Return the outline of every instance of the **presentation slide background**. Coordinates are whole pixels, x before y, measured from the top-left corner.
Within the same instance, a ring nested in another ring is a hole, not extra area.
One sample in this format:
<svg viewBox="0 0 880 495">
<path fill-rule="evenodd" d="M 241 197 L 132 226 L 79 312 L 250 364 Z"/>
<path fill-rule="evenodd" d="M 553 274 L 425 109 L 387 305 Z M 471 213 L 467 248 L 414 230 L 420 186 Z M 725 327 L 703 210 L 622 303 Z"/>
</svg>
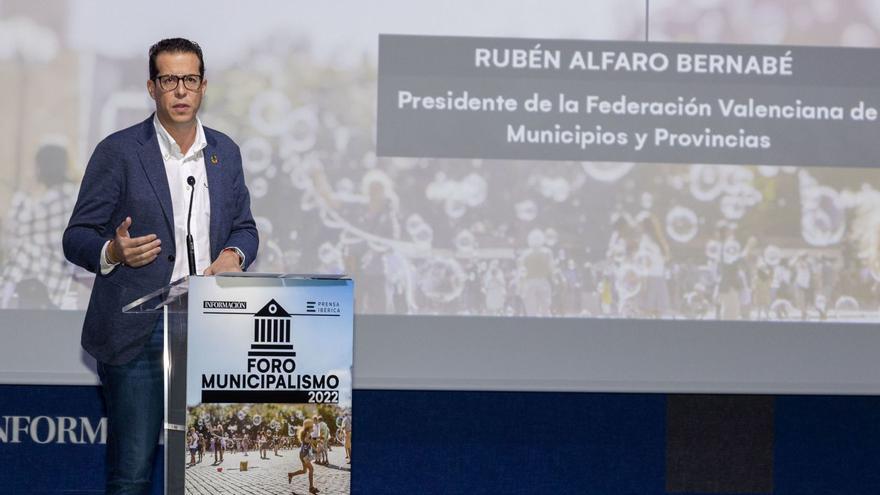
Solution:
<svg viewBox="0 0 880 495">
<path fill-rule="evenodd" d="M 281 2 L 263 4 L 261 9 L 230 2 L 196 2 L 174 7 L 175 19 L 166 15 L 173 5 L 106 5 L 96 2 L 49 2 L 53 6 L 0 2 L 1 31 L 10 39 L 0 54 L 0 105 L 11 110 L 0 116 L 0 163 L 6 180 L 0 189 L 0 204 L 11 205 L 3 222 L 3 339 L 4 377 L 49 376 L 68 365 L 81 371 L 93 366 L 78 348 L 81 311 L 87 302 L 90 276 L 61 263 L 57 243 L 90 150 L 108 133 L 144 119 L 152 109 L 145 87 L 147 46 L 162 37 L 180 35 L 199 41 L 205 49 L 210 90 L 201 116 L 206 124 L 229 134 L 240 143 L 263 241 L 256 271 L 351 272 L 359 292 L 354 387 L 615 390 L 758 391 L 833 393 L 876 393 L 880 379 L 864 349 L 876 349 L 876 287 L 845 300 L 844 318 L 867 324 L 745 325 L 745 331 L 723 331 L 730 325 L 700 321 L 715 305 L 713 293 L 673 296 L 672 303 L 690 311 L 702 295 L 709 309 L 679 316 L 695 319 L 683 325 L 624 319 L 613 322 L 576 316 L 646 317 L 638 308 L 604 307 L 598 289 L 585 301 L 558 297 L 552 308 L 537 307 L 513 285 L 518 258 L 530 249 L 529 238 L 541 237 L 563 267 L 559 250 L 569 246 L 565 261 L 574 261 L 573 279 L 596 276 L 610 246 L 614 206 L 634 218 L 643 211 L 665 212 L 676 203 L 658 177 L 713 177 L 698 165 L 600 164 L 375 158 L 374 151 L 377 41 L 379 33 L 627 40 L 683 41 L 876 47 L 879 10 L 875 2 L 652 2 L 647 34 L 645 2 L 509 2 L 451 3 L 429 14 L 420 6 L 397 1 L 364 6 L 351 1 L 327 7 Z M 835 246 L 818 250 L 803 240 L 799 187 L 814 181 L 852 199 L 845 218 L 870 208 L 880 186 L 877 169 L 829 170 L 813 168 L 775 171 L 785 207 L 779 216 L 757 213 L 752 217 L 778 220 L 763 227 L 780 237 L 782 257 L 791 261 L 802 251 L 856 263 L 860 258 L 840 252 L 876 242 L 877 219 L 868 214 L 858 225 L 849 221 Z M 429 254 L 407 257 L 388 255 L 389 240 L 412 245 L 426 239 L 433 241 Z M 677 251 L 679 261 L 699 265 L 705 261 L 705 240 Z M 497 277 L 467 280 L 462 274 L 489 273 L 494 260 L 503 274 L 504 298 L 499 297 Z M 719 198 L 701 211 L 709 225 L 726 222 Z M 61 168 L 37 152 L 48 147 L 68 152 Z M 764 235 L 745 219 L 735 229 L 739 236 Z M 384 214 L 364 215 L 374 195 Z M 486 241 L 494 228 L 507 243 L 499 247 Z M 375 296 L 400 285 L 409 289 L 396 297 Z M 59 307 L 70 312 L 24 312 L 24 308 Z M 18 349 L 42 349 L 36 359 L 24 359 Z M 32 223 L 34 211 L 46 211 L 45 225 Z M 631 333 L 610 330 L 615 324 L 638 329 Z M 42 285 L 23 283 L 36 272 Z M 791 300 L 784 310 L 796 314 L 799 305 Z M 733 167 L 724 173 L 739 174 L 747 167 Z"/>
</svg>

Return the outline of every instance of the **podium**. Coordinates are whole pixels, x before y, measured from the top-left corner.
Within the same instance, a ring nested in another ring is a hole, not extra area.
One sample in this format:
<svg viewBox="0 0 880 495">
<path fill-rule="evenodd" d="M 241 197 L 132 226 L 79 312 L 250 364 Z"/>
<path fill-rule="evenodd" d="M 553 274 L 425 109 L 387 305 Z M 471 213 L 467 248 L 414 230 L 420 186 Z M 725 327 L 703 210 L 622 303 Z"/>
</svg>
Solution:
<svg viewBox="0 0 880 495">
<path fill-rule="evenodd" d="M 185 277 L 127 304 L 124 313 L 161 313 L 164 323 L 164 426 L 161 433 L 164 444 L 164 493 L 175 495 L 193 492 L 186 481 L 191 469 L 199 478 L 198 493 L 227 493 L 247 469 L 249 486 L 265 486 L 266 494 L 288 485 L 286 477 L 277 477 L 279 470 L 295 471 L 300 468 L 295 447 L 307 418 L 317 417 L 326 424 L 331 438 L 351 423 L 353 332 L 353 281 L 342 276 L 320 275 L 233 273 L 212 277 Z M 188 446 L 197 439 L 200 462 L 189 466 Z M 348 473 L 345 494 L 350 490 L 350 467 L 338 460 L 334 468 Z M 274 451 L 274 457 L 266 458 L 262 455 L 267 445 Z M 249 451 L 259 449 L 259 459 L 249 457 Z M 207 464 L 210 456 L 224 461 Z M 224 452 L 234 452 L 225 463 Z M 285 458 L 277 452 L 291 450 Z M 264 472 L 266 479 L 253 480 Z"/>
</svg>

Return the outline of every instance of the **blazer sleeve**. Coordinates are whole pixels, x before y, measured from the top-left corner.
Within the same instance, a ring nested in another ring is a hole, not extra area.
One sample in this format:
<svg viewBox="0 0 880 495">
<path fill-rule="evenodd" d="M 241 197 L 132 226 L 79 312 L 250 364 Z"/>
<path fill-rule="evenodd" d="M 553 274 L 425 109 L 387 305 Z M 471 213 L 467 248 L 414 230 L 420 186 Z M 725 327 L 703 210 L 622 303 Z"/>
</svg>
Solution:
<svg viewBox="0 0 880 495">
<path fill-rule="evenodd" d="M 240 149 L 236 145 L 234 149 L 235 165 L 235 175 L 233 181 L 233 193 L 235 198 L 232 225 L 229 236 L 223 247 L 232 247 L 240 249 L 245 256 L 245 269 L 256 259 L 259 243 L 259 238 L 254 219 L 251 212 L 249 192 L 244 180 Z"/>
<path fill-rule="evenodd" d="M 86 168 L 76 203 L 62 238 L 62 244 L 65 257 L 73 263 L 93 273 L 100 274 L 100 258 L 103 245 L 114 236 L 114 226 L 110 225 L 113 214 L 123 196 L 125 186 L 124 173 L 121 154 L 114 151 L 113 147 L 105 140 L 97 146 Z"/>
</svg>

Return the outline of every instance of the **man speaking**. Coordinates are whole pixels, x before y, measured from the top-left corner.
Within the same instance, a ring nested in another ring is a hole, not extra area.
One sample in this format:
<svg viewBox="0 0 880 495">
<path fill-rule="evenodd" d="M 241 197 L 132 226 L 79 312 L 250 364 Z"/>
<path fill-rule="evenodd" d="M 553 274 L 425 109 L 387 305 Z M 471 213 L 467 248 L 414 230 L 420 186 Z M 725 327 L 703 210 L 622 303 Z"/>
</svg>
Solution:
<svg viewBox="0 0 880 495">
<path fill-rule="evenodd" d="M 113 134 L 98 144 L 85 171 L 79 195 L 62 242 L 67 259 L 97 274 L 83 326 L 82 345 L 97 361 L 104 394 L 108 421 L 107 494 L 148 493 L 152 464 L 163 418 L 162 320 L 157 314 L 128 315 L 121 312 L 122 306 L 191 272 L 191 262 L 196 273 L 207 275 L 244 270 L 257 254 L 258 236 L 252 215 L 238 147 L 228 136 L 203 126 L 197 116 L 207 85 L 201 48 L 187 39 L 165 39 L 150 47 L 147 89 L 157 108 L 154 114 L 141 123 Z M 187 248 L 187 231 L 192 233 L 192 249 Z"/>
</svg>

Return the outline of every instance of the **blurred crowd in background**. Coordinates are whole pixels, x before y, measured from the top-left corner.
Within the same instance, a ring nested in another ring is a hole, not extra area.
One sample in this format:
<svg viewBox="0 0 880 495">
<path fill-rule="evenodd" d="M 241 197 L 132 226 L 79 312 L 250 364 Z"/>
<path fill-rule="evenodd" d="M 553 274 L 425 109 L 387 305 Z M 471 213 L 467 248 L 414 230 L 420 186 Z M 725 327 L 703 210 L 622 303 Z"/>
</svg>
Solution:
<svg viewBox="0 0 880 495">
<path fill-rule="evenodd" d="M 356 280 L 357 311 L 364 313 L 655 318 L 772 319 L 877 321 L 880 302 L 880 169 L 874 164 L 845 169 L 767 166 L 762 164 L 727 165 L 475 160 L 376 157 L 375 152 L 376 59 L 366 48 L 362 60 L 336 64 L 314 53 L 313 41 L 292 31 L 250 40 L 240 63 L 214 68 L 206 51 L 208 93 L 201 115 L 204 124 L 227 133 L 239 143 L 261 239 L 260 257 L 250 270 L 291 273 L 347 273 Z M 64 14 L 39 21 L 0 10 L 0 22 L 12 40 L 0 55 L 0 63 L 14 76 L 0 81 L 11 106 L 2 135 L 5 178 L 0 199 L 5 206 L 0 241 L 0 308 L 85 309 L 92 276 L 64 261 L 59 240 L 73 204 L 87 156 L 104 134 L 147 118 L 152 108 L 144 90 L 147 58 L 141 53 L 122 58 L 83 53 L 65 44 Z M 780 1 L 720 2 L 691 0 L 655 2 L 651 40 L 786 43 L 877 46 L 880 8 L 873 2 L 802 1 L 802 9 Z M 27 124 L 38 119 L 27 105 L 45 98 L 59 110 L 40 117 L 63 128 Z M 636 19 L 615 20 L 621 38 L 636 37 L 643 25 Z M 72 87 L 49 94 L 50 81 L 67 80 Z M 695 17 L 685 26 L 681 12 Z"/>
</svg>

